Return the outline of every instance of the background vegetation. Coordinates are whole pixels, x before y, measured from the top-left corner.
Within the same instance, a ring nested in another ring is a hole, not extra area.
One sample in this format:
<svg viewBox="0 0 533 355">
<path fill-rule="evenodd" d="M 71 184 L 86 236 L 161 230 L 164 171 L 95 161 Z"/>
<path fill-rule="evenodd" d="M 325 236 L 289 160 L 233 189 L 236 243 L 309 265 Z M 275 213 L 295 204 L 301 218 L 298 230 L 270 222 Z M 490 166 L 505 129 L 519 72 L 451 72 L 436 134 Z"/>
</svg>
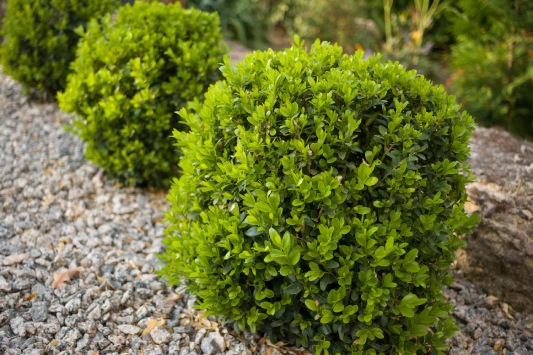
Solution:
<svg viewBox="0 0 533 355">
<path fill-rule="evenodd" d="M 254 48 L 263 48 L 265 44 L 275 48 L 286 46 L 295 33 L 311 44 L 315 38 L 340 44 L 348 54 L 362 48 L 366 53 L 381 52 L 385 58 L 396 60 L 438 83 L 446 84 L 447 89 L 473 114 L 479 124 L 487 126 L 499 126 L 523 137 L 533 139 L 533 102 L 530 98 L 533 87 L 533 2 L 525 0 L 342 0 L 186 0 L 187 6 L 198 6 L 205 9 L 225 8 L 220 13 L 222 23 L 233 24 L 226 26 L 226 35 Z"/>
<path fill-rule="evenodd" d="M 268 47 L 278 49 L 288 46 L 293 35 L 297 34 L 311 44 L 315 38 L 338 43 L 348 53 L 362 48 L 368 54 L 379 51 L 387 58 L 398 61 L 409 68 L 413 68 L 435 82 L 445 84 L 447 88 L 481 125 L 502 127 L 519 136 L 533 140 L 533 102 L 530 98 L 533 86 L 533 2 L 526 0 L 339 0 L 179 0 L 184 7 L 194 7 L 219 14 L 223 33 L 226 38 L 236 40 L 253 49 L 264 49 Z M 0 4 L 0 24 L 5 13 L 8 1 L 2 0 Z M 132 3 L 132 0 L 123 0 L 122 3 Z M 160 0 L 168 3 L 176 0 Z"/>
<path fill-rule="evenodd" d="M 121 3 L 117 0 L 81 1 L 74 0 L 44 1 L 10 0 L 6 7 L 8 14 L 2 28 L 5 38 L 0 49 L 1 63 L 3 67 L 3 71 L 22 83 L 26 91 L 40 97 L 53 98 L 56 92 L 65 88 L 70 63 L 74 60 L 79 36 L 76 29 L 83 26 L 93 18 L 101 16 L 117 8 Z"/>
</svg>

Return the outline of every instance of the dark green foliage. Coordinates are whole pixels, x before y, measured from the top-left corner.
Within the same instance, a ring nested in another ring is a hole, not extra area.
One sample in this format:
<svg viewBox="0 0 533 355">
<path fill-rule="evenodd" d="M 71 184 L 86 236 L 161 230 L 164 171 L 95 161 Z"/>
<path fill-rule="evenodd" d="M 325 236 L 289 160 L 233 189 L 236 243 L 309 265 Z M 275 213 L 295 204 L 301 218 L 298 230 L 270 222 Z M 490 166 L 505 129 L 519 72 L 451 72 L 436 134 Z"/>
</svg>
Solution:
<svg viewBox="0 0 533 355">
<path fill-rule="evenodd" d="M 464 214 L 465 184 L 473 178 L 466 163 L 469 154 L 468 141 L 474 128 L 472 116 L 460 111 L 454 97 L 447 95 L 442 88 L 395 63 L 385 63 L 373 56 L 364 61 L 362 51 L 353 56 L 343 56 L 341 47 L 315 43 L 308 54 L 297 41 L 296 45 L 282 52 L 255 52 L 234 68 L 228 61 L 222 68 L 225 79 L 207 90 L 205 103 L 179 112 L 192 131 L 174 133 L 183 154 L 181 178 L 175 179 L 167 199 L 173 204 L 166 216 L 169 223 L 162 273 L 171 284 L 184 283 L 198 298 L 198 307 L 236 322 L 239 326 L 266 331 L 273 340 L 279 336 L 313 348 L 316 354 L 350 354 L 441 352 L 446 348 L 444 341 L 457 330 L 442 292 L 443 284 L 450 284 L 449 266 L 462 242 L 456 234 L 468 232 L 477 219 Z"/>
<path fill-rule="evenodd" d="M 90 19 L 102 16 L 120 5 L 119 0 L 8 0 L 7 5 L 7 10 L 2 29 L 5 37 L 0 52 L 4 72 L 21 82 L 27 91 L 49 98 L 53 98 L 57 92 L 65 88 L 69 65 L 75 59 L 75 52 L 79 37 L 75 30 L 79 26 L 84 26 Z"/>
<path fill-rule="evenodd" d="M 222 31 L 227 38 L 234 39 L 251 48 L 265 48 L 267 44 L 266 33 L 266 24 L 261 15 L 262 11 L 259 0 L 187 0 L 186 4 L 204 11 L 213 12 L 217 12 L 220 18 Z"/>
<path fill-rule="evenodd" d="M 119 10 L 115 18 L 107 16 L 100 22 L 92 21 L 85 32 L 80 32 L 82 38 L 66 91 L 58 95 L 61 109 L 80 115 L 71 128 L 87 143 L 86 157 L 102 167 L 111 175 L 126 183 L 139 184 L 164 185 L 169 177 L 175 175 L 179 157 L 171 139 L 172 129 L 182 129 L 177 112 L 190 100 L 201 97 L 206 88 L 219 77 L 218 66 L 226 49 L 221 40 L 218 16 L 193 9 L 182 9 L 179 3 L 173 4 L 139 2 L 132 6 L 126 5 Z"/>
<path fill-rule="evenodd" d="M 533 140 L 533 2 L 524 0 L 461 0 L 456 5 L 461 13 L 460 16 L 455 17 L 453 30 L 458 43 L 452 47 L 452 65 L 455 71 L 453 79 L 453 87 L 461 101 L 465 101 L 465 106 L 481 124 L 489 126 L 497 125 L 504 127 L 514 133 Z"/>
</svg>

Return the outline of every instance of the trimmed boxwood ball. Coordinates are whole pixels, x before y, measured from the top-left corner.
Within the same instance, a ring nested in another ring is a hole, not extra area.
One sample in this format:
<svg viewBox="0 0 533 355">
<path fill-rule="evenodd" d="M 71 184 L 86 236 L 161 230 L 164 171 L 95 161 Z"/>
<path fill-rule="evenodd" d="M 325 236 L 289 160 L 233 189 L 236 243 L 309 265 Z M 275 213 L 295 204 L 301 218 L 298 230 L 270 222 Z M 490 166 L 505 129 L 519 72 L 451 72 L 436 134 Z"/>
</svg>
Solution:
<svg viewBox="0 0 533 355">
<path fill-rule="evenodd" d="M 362 51 L 353 56 L 343 55 L 339 46 L 315 42 L 308 54 L 296 37 L 294 46 L 282 52 L 255 52 L 234 67 L 227 60 L 222 69 L 225 79 L 207 90 L 205 103 L 179 112 L 192 130 L 173 133 L 184 155 L 180 163 L 184 175 L 174 181 L 167 199 L 173 204 L 165 216 L 169 225 L 161 274 L 172 284 L 185 284 L 191 293 L 198 295 L 198 308 L 233 321 L 238 327 L 266 332 L 272 340 L 294 340 L 296 344 L 311 347 L 316 354 L 408 354 L 445 351 L 445 342 L 457 329 L 450 314 L 452 307 L 444 300 L 442 286 L 451 283 L 449 268 L 457 248 L 463 244 L 457 235 L 469 231 L 477 219 L 464 213 L 463 206 L 466 199 L 465 184 L 473 178 L 466 161 L 470 152 L 467 143 L 474 128 L 473 118 L 460 110 L 453 96 L 397 63 L 381 62 L 377 55 L 364 59 Z"/>
<path fill-rule="evenodd" d="M 86 142 L 86 157 L 101 167 L 112 177 L 118 178 L 121 182 L 137 185 L 165 185 L 171 177 L 176 175 L 179 156 L 176 151 L 172 137 L 172 129 L 185 129 L 177 113 L 190 100 L 202 98 L 206 88 L 220 77 L 219 66 L 226 51 L 220 33 L 218 16 L 194 9 L 182 9 L 179 3 L 171 4 L 138 1 L 133 6 L 127 5 L 119 9 L 116 16 L 107 16 L 99 22 L 93 21 L 81 35 L 80 43 L 65 92 L 58 94 L 60 106 L 64 111 L 78 114 L 70 128 Z"/>
<path fill-rule="evenodd" d="M 2 33 L 5 37 L 0 50 L 0 57 L 4 72 L 23 84 L 26 91 L 44 98 L 54 98 L 57 91 L 64 90 L 69 69 L 69 64 L 74 60 L 76 48 L 79 38 L 76 27 L 83 26 L 93 18 L 98 18 L 121 5 L 119 0 L 8 0 L 7 5 L 7 11 L 4 19 Z"/>
</svg>

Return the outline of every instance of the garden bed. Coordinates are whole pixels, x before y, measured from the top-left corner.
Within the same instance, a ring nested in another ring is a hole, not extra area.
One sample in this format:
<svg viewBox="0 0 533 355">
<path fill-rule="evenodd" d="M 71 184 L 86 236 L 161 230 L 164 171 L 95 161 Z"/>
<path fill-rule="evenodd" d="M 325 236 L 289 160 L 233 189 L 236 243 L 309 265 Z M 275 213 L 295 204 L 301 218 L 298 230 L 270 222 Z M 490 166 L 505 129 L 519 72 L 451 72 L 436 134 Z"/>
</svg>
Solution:
<svg viewBox="0 0 533 355">
<path fill-rule="evenodd" d="M 0 352 L 7 354 L 113 354 L 252 354 L 303 353 L 303 351 L 270 344 L 268 340 L 254 334 L 238 334 L 214 318 L 205 318 L 193 308 L 194 299 L 180 288 L 168 287 L 154 274 L 158 267 L 157 254 L 163 252 L 163 214 L 166 208 L 165 191 L 123 187 L 106 178 L 102 171 L 83 158 L 84 145 L 79 139 L 66 132 L 62 126 L 72 118 L 60 112 L 54 104 L 38 104 L 30 101 L 22 92 L 20 86 L 7 76 L 0 75 Z M 495 354 L 506 353 L 525 354 L 533 352 L 533 314 L 518 313 L 492 295 L 482 293 L 471 283 L 464 280 L 461 270 L 454 270 L 454 285 L 445 289 L 446 298 L 456 306 L 455 317 L 462 330 L 451 339 L 449 354 Z M 473 146 L 474 152 L 488 145 L 482 140 L 492 135 L 476 134 Z"/>
</svg>

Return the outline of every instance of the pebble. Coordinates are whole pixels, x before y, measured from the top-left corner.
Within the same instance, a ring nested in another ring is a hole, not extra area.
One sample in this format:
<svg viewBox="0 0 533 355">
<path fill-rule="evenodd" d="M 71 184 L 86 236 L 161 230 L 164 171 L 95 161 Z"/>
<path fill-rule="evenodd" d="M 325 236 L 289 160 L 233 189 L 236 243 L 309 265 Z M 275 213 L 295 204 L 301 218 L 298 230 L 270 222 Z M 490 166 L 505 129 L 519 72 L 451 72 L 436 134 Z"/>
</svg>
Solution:
<svg viewBox="0 0 533 355">
<path fill-rule="evenodd" d="M 171 335 L 165 328 L 157 326 L 150 333 L 150 335 L 153 341 L 157 344 L 162 344 L 167 343 L 171 340 Z"/>
<path fill-rule="evenodd" d="M 79 339 L 81 338 L 81 333 L 76 329 L 69 329 L 66 333 L 62 340 L 67 342 L 72 346 L 74 346 L 78 340 Z"/>
<path fill-rule="evenodd" d="M 19 278 L 15 280 L 14 281 L 12 285 L 12 289 L 16 291 L 20 291 L 28 289 L 30 289 L 33 283 L 31 279 L 23 278 Z"/>
<path fill-rule="evenodd" d="M 12 287 L 6 280 L 4 277 L 0 276 L 0 291 L 8 292 L 11 291 Z"/>
<path fill-rule="evenodd" d="M 42 324 L 40 328 L 42 329 L 45 334 L 51 334 L 53 335 L 57 333 L 61 328 L 61 326 L 57 320 L 53 321 L 50 321 L 43 324 Z"/>
<path fill-rule="evenodd" d="M 225 355 L 252 355 L 252 352 L 243 344 L 238 344 L 225 353 L 227 354 Z"/>
<path fill-rule="evenodd" d="M 219 352 L 224 352 L 226 349 L 225 341 L 223 337 L 217 332 L 210 332 L 207 337 L 203 338 L 201 344 L 201 348 L 204 354 L 208 355 L 212 355 Z"/>
<path fill-rule="evenodd" d="M 10 320 L 10 326 L 14 334 L 20 337 L 24 337 L 26 335 L 25 320 L 21 317 L 16 317 Z"/>
<path fill-rule="evenodd" d="M 144 355 L 162 355 L 163 353 L 162 349 L 159 346 L 151 344 L 147 346 L 146 347 L 144 350 Z M 190 354 L 192 355 L 192 353 L 187 353 Z"/>
<path fill-rule="evenodd" d="M 87 319 L 98 320 L 101 318 L 102 314 L 101 308 L 99 304 L 92 304 L 95 306 L 88 310 L 87 317 Z"/>
<path fill-rule="evenodd" d="M 26 254 L 14 254 L 16 255 L 11 255 L 7 257 L 5 257 L 3 261 L 3 265 L 7 265 L 7 266 L 15 264 L 20 263 L 27 259 L 28 255 Z"/>
<path fill-rule="evenodd" d="M 89 343 L 90 339 L 89 333 L 88 335 L 87 333 L 83 335 L 83 336 L 76 344 L 76 350 L 80 350 L 86 348 Z"/>
<path fill-rule="evenodd" d="M 72 299 L 66 303 L 65 308 L 69 313 L 73 313 L 77 312 L 81 305 L 81 301 L 80 298 L 74 298 Z"/>
<path fill-rule="evenodd" d="M 47 302 L 35 302 L 32 307 L 30 311 L 30 313 L 31 317 L 34 322 L 43 322 L 47 320 L 48 316 L 48 307 Z"/>
<path fill-rule="evenodd" d="M 138 334 L 141 330 L 142 329 L 138 327 L 133 325 L 127 324 L 121 324 L 123 325 L 118 325 L 117 328 L 122 332 L 126 334 L 131 334 L 129 335 Z"/>
</svg>

